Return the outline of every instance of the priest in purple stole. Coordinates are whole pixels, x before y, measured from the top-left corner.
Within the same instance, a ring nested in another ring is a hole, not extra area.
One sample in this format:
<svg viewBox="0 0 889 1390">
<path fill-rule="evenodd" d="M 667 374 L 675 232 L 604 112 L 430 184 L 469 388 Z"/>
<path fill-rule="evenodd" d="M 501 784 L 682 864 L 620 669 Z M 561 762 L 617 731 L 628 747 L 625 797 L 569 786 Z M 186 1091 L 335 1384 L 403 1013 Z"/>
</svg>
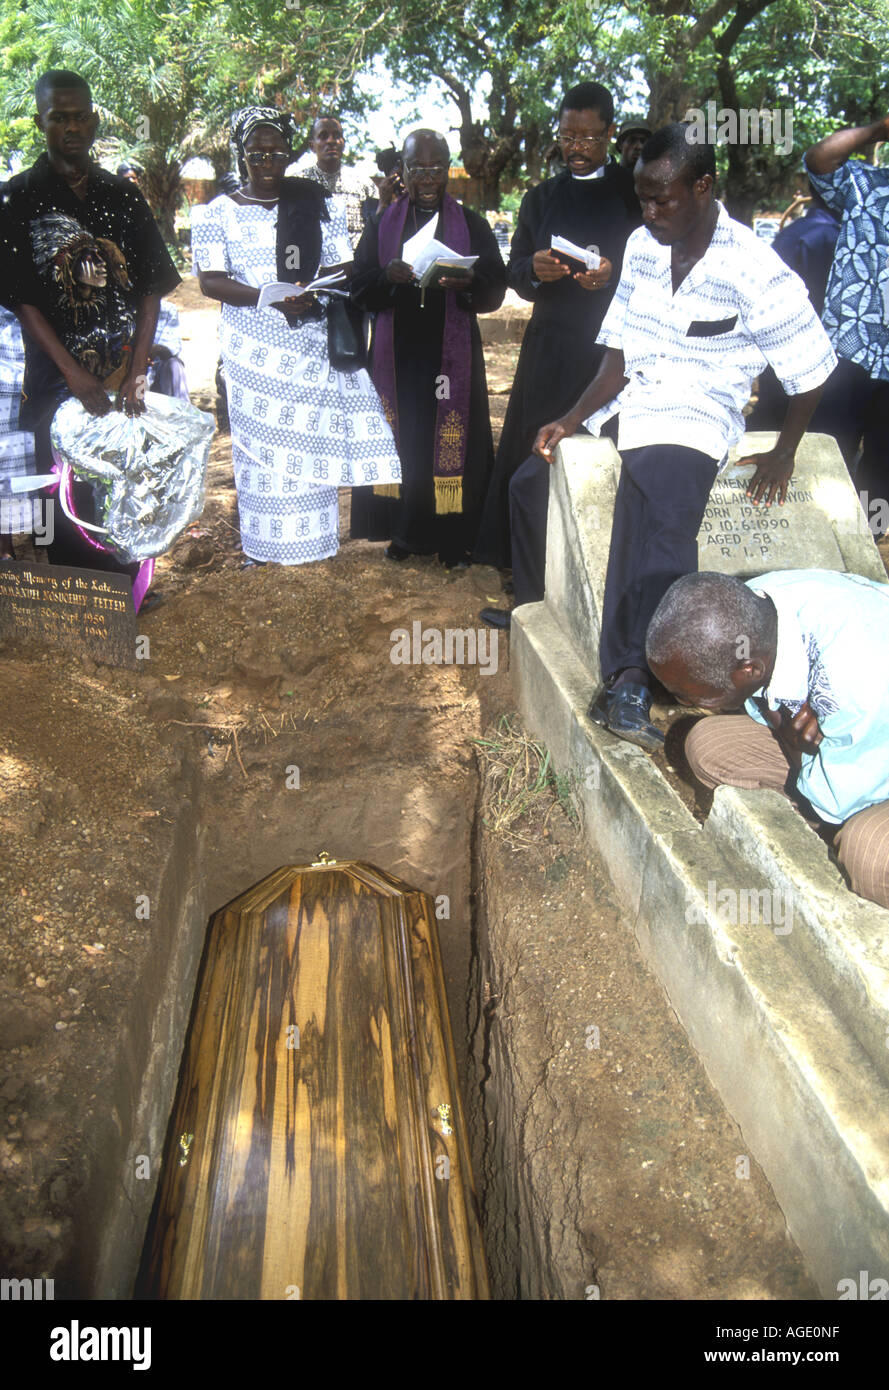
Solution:
<svg viewBox="0 0 889 1390">
<path fill-rule="evenodd" d="M 412 554 L 436 554 L 448 568 L 466 563 L 473 548 L 494 459 L 482 345 L 476 315 L 498 309 L 506 289 L 505 266 L 488 222 L 446 194 L 450 149 L 441 134 L 419 129 L 407 137 L 402 153 L 405 193 L 366 229 L 357 248 L 350 293 L 358 307 L 375 313 L 371 375 L 393 430 L 402 463 L 402 484 L 353 489 L 351 537 L 390 541 L 386 556 L 398 561 Z M 424 291 L 403 255 L 403 246 L 434 219 L 434 238 L 461 256 L 477 256 L 472 268 L 437 275 Z"/>
</svg>

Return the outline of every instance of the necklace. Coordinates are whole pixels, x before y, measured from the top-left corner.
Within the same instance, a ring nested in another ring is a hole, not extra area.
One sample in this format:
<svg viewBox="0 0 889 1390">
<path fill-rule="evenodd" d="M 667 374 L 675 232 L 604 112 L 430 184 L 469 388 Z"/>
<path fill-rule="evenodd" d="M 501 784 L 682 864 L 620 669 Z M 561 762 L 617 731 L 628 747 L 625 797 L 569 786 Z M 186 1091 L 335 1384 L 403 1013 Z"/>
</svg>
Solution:
<svg viewBox="0 0 889 1390">
<path fill-rule="evenodd" d="M 276 195 L 272 198 L 262 198 L 252 197 L 243 192 L 243 190 L 238 190 L 241 197 L 251 202 L 264 204 L 276 202 L 278 201 L 278 196 Z"/>
</svg>

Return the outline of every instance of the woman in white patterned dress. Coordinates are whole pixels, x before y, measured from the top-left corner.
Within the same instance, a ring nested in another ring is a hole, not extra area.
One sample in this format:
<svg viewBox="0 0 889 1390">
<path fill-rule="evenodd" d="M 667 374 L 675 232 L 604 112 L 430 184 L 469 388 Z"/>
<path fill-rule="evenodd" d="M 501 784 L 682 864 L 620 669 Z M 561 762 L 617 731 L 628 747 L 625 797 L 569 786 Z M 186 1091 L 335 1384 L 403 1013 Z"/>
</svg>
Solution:
<svg viewBox="0 0 889 1390">
<path fill-rule="evenodd" d="M 232 134 L 245 184 L 239 192 L 215 198 L 192 223 L 192 257 L 203 293 L 222 302 L 220 342 L 227 384 L 233 462 L 245 563 L 299 564 L 335 555 L 338 548 L 337 486 L 398 483 L 401 473 L 395 442 L 367 371 L 341 372 L 330 368 L 326 322 L 316 296 L 299 295 L 262 309 L 256 307 L 260 286 L 283 279 L 278 231 L 279 196 L 296 212 L 297 256 L 301 284 L 308 283 L 314 272 L 352 260 L 343 200 L 304 180 L 283 180 L 284 170 L 291 159 L 292 117 L 271 108 L 248 108 L 232 116 Z"/>
</svg>

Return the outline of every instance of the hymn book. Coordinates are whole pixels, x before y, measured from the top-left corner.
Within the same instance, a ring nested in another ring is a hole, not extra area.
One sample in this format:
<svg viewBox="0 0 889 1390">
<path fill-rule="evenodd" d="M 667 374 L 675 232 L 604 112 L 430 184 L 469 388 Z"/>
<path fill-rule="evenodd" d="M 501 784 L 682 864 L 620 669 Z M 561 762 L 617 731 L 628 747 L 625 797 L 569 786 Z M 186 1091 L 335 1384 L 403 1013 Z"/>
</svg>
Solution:
<svg viewBox="0 0 889 1390">
<path fill-rule="evenodd" d="M 341 270 L 332 275 L 318 277 L 309 284 L 301 287 L 291 283 L 277 282 L 264 285 L 260 291 L 256 308 L 262 308 L 294 297 L 320 292 L 348 297 L 348 292 L 334 287 L 345 282 L 345 274 Z"/>
<path fill-rule="evenodd" d="M 578 270 L 578 261 L 585 271 L 594 270 L 600 268 L 601 260 L 596 247 L 582 248 L 569 240 L 560 236 L 553 234 L 551 238 L 551 252 L 561 263 L 566 265 L 573 271 Z"/>
</svg>

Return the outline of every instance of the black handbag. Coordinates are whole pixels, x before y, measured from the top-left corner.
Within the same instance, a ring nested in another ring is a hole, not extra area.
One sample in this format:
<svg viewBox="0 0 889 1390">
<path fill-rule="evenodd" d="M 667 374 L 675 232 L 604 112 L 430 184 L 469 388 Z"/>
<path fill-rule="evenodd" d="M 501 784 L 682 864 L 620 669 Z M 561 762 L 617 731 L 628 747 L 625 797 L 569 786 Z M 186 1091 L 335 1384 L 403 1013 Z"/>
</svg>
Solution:
<svg viewBox="0 0 889 1390">
<path fill-rule="evenodd" d="M 331 296 L 327 310 L 328 348 L 330 366 L 335 370 L 343 372 L 353 372 L 365 367 L 367 359 L 363 313 L 347 300 L 336 296 Z"/>
</svg>

